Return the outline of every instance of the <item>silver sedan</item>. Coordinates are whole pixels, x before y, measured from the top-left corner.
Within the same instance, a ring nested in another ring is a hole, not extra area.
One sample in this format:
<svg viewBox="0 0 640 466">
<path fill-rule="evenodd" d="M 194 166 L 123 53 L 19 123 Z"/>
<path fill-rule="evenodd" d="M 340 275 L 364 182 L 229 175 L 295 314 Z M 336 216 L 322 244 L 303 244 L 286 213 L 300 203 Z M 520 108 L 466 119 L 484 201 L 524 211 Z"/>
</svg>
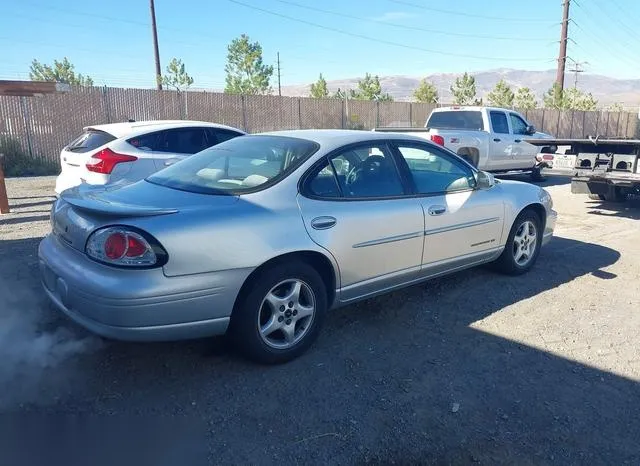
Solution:
<svg viewBox="0 0 640 466">
<path fill-rule="evenodd" d="M 472 266 L 489 263 L 499 272 L 521 275 L 533 266 L 543 245 L 551 239 L 556 220 L 550 195 L 543 188 L 527 183 L 495 180 L 490 174 L 477 170 L 449 150 L 412 135 L 341 130 L 301 130 L 264 133 L 235 138 L 196 154 L 141 181 L 125 186 L 98 187 L 82 186 L 64 192 L 51 209 L 52 232 L 39 243 L 39 259 L 45 292 L 61 311 L 81 325 L 107 338 L 143 341 L 197 338 L 228 333 L 240 350 L 250 358 L 267 363 L 285 362 L 302 354 L 316 339 L 327 310 Z"/>
</svg>

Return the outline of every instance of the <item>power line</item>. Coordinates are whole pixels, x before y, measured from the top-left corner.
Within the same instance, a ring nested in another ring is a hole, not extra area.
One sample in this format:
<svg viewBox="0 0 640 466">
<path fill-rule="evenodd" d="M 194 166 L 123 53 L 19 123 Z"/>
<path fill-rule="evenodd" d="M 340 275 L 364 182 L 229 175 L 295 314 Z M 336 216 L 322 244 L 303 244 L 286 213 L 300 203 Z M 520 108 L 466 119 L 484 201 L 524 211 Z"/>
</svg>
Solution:
<svg viewBox="0 0 640 466">
<path fill-rule="evenodd" d="M 304 5 L 292 1 L 284 0 L 275 0 L 280 3 L 293 6 L 300 8 L 323 13 L 339 17 L 389 26 L 405 29 L 444 35 L 460 37 L 467 37 L 479 39 L 505 40 L 514 41 L 546 41 L 546 39 L 497 36 L 489 35 L 475 34 L 459 33 L 450 31 L 430 29 L 408 25 L 404 25 L 371 18 L 366 18 L 353 15 L 336 12 L 312 6 Z"/>
<path fill-rule="evenodd" d="M 435 12 L 452 15 L 483 19 L 514 22 L 550 22 L 547 20 L 543 19 L 516 17 L 518 18 L 510 17 L 491 16 L 468 13 L 459 11 L 440 9 L 426 6 L 402 0 L 387 0 L 391 2 L 398 4 Z"/>
<path fill-rule="evenodd" d="M 496 57 L 479 56 L 466 54 L 460 54 L 444 52 L 439 50 L 429 49 L 376 38 L 348 31 L 293 17 L 269 10 L 252 5 L 236 0 L 226 0 L 232 3 L 243 6 L 247 8 L 274 16 L 286 19 L 333 32 L 370 41 L 402 48 L 440 55 L 464 58 L 498 61 L 517 61 L 540 62 L 547 62 L 551 60 L 529 58 L 518 58 Z"/>
</svg>

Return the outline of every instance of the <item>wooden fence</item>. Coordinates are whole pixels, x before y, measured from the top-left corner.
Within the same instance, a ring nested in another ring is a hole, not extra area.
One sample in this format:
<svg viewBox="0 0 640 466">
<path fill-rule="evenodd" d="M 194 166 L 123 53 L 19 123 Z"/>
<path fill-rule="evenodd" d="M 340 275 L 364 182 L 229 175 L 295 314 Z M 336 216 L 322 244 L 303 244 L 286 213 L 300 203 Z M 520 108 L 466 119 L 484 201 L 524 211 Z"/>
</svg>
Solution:
<svg viewBox="0 0 640 466">
<path fill-rule="evenodd" d="M 207 92 L 185 92 L 94 87 L 90 88 L 74 88 L 72 92 L 32 97 L 16 97 L 0 96 L 0 136 L 8 136 L 18 141 L 29 158 L 56 165 L 61 148 L 79 134 L 83 126 L 126 121 L 130 119 L 140 120 L 153 119 L 185 119 L 217 122 L 241 128 L 249 132 L 256 132 L 283 129 L 314 128 L 355 128 L 368 130 L 375 126 L 423 126 L 434 105 L 404 102 L 382 102 L 266 96 L 241 96 Z M 559 137 L 583 137 L 589 135 L 632 137 L 636 134 L 637 114 L 622 112 L 586 112 L 537 109 L 521 112 L 537 129 Z"/>
</svg>

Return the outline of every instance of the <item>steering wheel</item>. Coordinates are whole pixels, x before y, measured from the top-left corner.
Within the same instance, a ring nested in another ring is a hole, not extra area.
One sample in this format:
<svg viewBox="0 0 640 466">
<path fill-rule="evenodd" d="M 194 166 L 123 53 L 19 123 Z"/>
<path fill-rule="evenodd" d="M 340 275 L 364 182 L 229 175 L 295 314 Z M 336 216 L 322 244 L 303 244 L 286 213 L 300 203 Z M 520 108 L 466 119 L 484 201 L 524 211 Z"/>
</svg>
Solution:
<svg viewBox="0 0 640 466">
<path fill-rule="evenodd" d="M 346 176 L 345 183 L 348 186 L 352 185 L 356 182 L 361 179 L 364 173 L 371 174 L 373 175 L 379 173 L 383 166 L 387 160 L 384 156 L 378 155 L 372 155 L 363 160 L 361 163 L 353 167 Z"/>
</svg>

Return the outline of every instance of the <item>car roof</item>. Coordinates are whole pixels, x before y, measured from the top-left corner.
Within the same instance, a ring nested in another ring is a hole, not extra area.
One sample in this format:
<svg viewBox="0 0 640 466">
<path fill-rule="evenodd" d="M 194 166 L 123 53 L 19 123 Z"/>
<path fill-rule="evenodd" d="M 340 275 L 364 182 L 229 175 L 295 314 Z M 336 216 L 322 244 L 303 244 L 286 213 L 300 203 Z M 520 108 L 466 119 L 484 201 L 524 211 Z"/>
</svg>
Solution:
<svg viewBox="0 0 640 466">
<path fill-rule="evenodd" d="M 335 147 L 355 143 L 374 140 L 380 140 L 399 139 L 423 142 L 430 142 L 423 138 L 403 133 L 401 129 L 397 132 L 379 132 L 359 130 L 335 129 L 307 129 L 305 130 L 283 130 L 258 133 L 256 135 L 270 135 L 299 138 L 304 139 L 318 143 L 321 147 Z"/>
<path fill-rule="evenodd" d="M 445 112 L 450 111 L 479 111 L 483 110 L 492 111 L 505 111 L 512 112 L 516 113 L 517 112 L 513 109 L 499 107 L 485 106 L 468 106 L 462 105 L 458 106 L 453 104 L 452 106 L 440 107 L 433 109 L 433 113 Z"/>
<path fill-rule="evenodd" d="M 194 125 L 221 129 L 227 129 L 244 133 L 245 132 L 237 128 L 221 124 L 194 120 L 147 120 L 143 121 L 125 122 L 94 125 L 90 125 L 83 128 L 84 131 L 92 129 L 106 132 L 118 138 L 128 135 L 141 134 L 152 131 L 155 131 L 192 126 Z"/>
</svg>

